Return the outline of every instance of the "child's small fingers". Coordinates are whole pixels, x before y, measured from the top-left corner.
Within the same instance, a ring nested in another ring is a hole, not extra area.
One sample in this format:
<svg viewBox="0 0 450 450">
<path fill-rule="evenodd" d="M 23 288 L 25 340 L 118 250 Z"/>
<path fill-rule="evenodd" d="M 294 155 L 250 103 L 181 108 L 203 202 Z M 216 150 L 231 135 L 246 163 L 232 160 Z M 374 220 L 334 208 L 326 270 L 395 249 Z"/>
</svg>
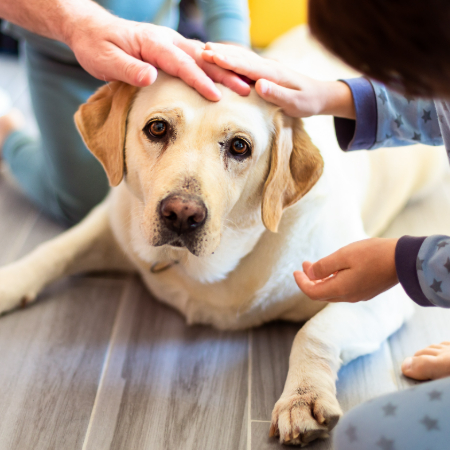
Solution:
<svg viewBox="0 0 450 450">
<path fill-rule="evenodd" d="M 333 301 L 338 301 L 339 286 L 338 282 L 335 278 L 331 278 L 326 280 L 320 281 L 311 281 L 305 273 L 300 271 L 296 271 L 298 272 L 294 272 L 294 277 L 297 284 L 302 291 L 309 297 L 313 300 L 329 301 L 333 298 Z"/>
<path fill-rule="evenodd" d="M 300 271 L 296 271 L 295 273 L 294 271 L 294 278 L 299 288 L 307 295 L 309 295 L 309 293 L 314 285 L 314 282 L 311 281 L 304 272 Z"/>
<path fill-rule="evenodd" d="M 307 273 L 308 269 L 312 266 L 312 263 L 309 261 L 305 261 L 304 263 L 303 261 L 302 267 L 304 272 Z"/>
<path fill-rule="evenodd" d="M 256 84 L 256 89 L 259 95 L 265 100 L 275 104 L 282 107 L 291 99 L 285 89 L 275 83 L 265 79 L 259 79 Z"/>
<path fill-rule="evenodd" d="M 338 251 L 316 262 L 309 268 L 308 275 L 311 279 L 322 279 L 330 277 L 332 275 L 349 268 L 342 256 L 342 254 Z"/>
</svg>

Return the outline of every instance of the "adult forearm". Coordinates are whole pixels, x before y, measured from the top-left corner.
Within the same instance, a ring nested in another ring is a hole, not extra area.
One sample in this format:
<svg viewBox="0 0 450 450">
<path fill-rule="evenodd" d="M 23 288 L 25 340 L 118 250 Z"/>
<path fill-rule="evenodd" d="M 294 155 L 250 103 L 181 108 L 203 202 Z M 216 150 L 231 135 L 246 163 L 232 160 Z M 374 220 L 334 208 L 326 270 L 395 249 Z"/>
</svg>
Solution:
<svg viewBox="0 0 450 450">
<path fill-rule="evenodd" d="M 98 4 L 90 0 L 0 0 L 0 17 L 20 26 L 30 31 L 52 39 L 55 39 L 70 45 L 73 32 L 79 22 L 83 21 L 98 20 L 107 20 L 112 18 L 112 15 Z"/>
</svg>

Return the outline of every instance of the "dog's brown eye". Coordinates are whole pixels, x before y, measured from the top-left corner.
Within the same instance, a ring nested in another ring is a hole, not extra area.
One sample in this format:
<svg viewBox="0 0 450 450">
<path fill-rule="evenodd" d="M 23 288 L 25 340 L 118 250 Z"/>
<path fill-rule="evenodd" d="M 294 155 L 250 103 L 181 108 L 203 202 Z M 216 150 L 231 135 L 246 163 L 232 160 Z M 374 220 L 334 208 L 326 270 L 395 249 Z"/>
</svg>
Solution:
<svg viewBox="0 0 450 450">
<path fill-rule="evenodd" d="M 149 126 L 149 131 L 151 135 L 158 138 L 162 137 L 166 134 L 167 130 L 167 125 L 165 122 L 161 121 L 153 121 Z"/>
<path fill-rule="evenodd" d="M 242 156 L 246 154 L 247 153 L 249 149 L 249 144 L 248 146 L 247 142 L 242 139 L 236 138 L 238 139 L 234 139 L 231 143 L 231 152 L 236 155 Z"/>
</svg>

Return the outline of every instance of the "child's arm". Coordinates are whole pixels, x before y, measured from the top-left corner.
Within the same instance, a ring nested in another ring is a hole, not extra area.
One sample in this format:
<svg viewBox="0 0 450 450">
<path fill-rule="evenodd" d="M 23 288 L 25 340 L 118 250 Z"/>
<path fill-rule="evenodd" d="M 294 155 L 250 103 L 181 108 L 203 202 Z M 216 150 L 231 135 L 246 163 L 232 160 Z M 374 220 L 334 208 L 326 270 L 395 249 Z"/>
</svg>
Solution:
<svg viewBox="0 0 450 450">
<path fill-rule="evenodd" d="M 284 112 L 293 117 L 308 117 L 314 115 L 332 115 L 346 118 L 355 119 L 355 110 L 351 90 L 345 83 L 338 81 L 321 81 L 310 78 L 288 68 L 278 62 L 261 57 L 249 50 L 232 46 L 208 43 L 202 56 L 206 61 L 240 74 L 256 82 L 255 88 L 258 94 L 265 100 L 283 108 Z"/>
<path fill-rule="evenodd" d="M 421 143 L 434 146 L 443 144 L 439 123 L 439 118 L 434 101 L 430 100 L 409 98 L 390 89 L 379 83 L 363 78 L 344 80 L 351 90 L 355 104 L 356 116 L 356 122 L 343 119 L 335 118 L 335 125 L 337 137 L 341 148 L 345 150 L 371 149 L 410 145 Z"/>
<path fill-rule="evenodd" d="M 373 238 L 353 243 L 314 263 L 306 262 L 302 265 L 304 272 L 299 271 L 294 273 L 295 280 L 302 291 L 312 299 L 333 302 L 356 302 L 370 299 L 392 287 L 399 282 L 411 299 L 421 306 L 438 306 L 450 309 L 450 236 L 436 235 L 425 238 L 406 236 L 396 239 Z"/>
<path fill-rule="evenodd" d="M 256 91 L 262 98 L 283 108 L 285 113 L 294 117 L 307 117 L 312 115 L 327 114 L 335 116 L 335 123 L 338 142 L 343 150 L 372 149 L 421 143 L 429 145 L 442 145 L 443 141 L 440 131 L 439 120 L 434 101 L 408 98 L 391 90 L 380 84 L 363 78 L 358 78 L 349 80 L 325 82 L 312 79 L 290 69 L 277 62 L 263 58 L 250 51 L 217 44 L 207 44 L 202 56 L 207 61 L 245 76 L 256 82 Z"/>
<path fill-rule="evenodd" d="M 333 302 L 356 302 L 370 299 L 394 286 L 398 281 L 396 269 L 395 258 L 397 239 L 372 238 L 353 243 L 314 263 L 306 262 L 302 264 L 304 272 L 298 271 L 294 273 L 295 280 L 302 291 L 312 299 Z"/>
</svg>

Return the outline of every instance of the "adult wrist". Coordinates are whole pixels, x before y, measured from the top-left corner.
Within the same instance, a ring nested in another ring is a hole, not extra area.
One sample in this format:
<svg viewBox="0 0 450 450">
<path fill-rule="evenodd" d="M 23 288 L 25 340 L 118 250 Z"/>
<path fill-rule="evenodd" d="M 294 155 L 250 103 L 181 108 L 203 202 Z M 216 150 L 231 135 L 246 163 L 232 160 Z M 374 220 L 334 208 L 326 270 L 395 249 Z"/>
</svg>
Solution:
<svg viewBox="0 0 450 450">
<path fill-rule="evenodd" d="M 97 27 L 106 25 L 113 20 L 117 18 L 112 14 L 96 3 L 89 0 L 80 8 L 68 8 L 65 12 L 63 19 L 61 23 L 59 40 L 63 42 L 71 48 L 75 45 L 80 33 L 86 34 Z"/>
</svg>

